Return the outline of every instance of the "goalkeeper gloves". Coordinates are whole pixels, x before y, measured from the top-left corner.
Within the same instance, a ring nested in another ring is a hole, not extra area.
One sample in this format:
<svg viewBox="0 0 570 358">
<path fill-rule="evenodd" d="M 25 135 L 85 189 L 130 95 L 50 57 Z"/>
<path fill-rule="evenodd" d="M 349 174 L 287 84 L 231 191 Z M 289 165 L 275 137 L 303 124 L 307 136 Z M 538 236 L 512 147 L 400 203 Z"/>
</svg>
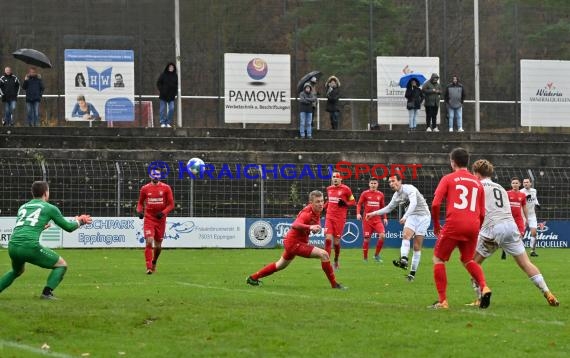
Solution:
<svg viewBox="0 0 570 358">
<path fill-rule="evenodd" d="M 345 201 L 341 199 L 338 199 L 337 205 L 340 207 L 346 207 L 347 205 Z"/>
<path fill-rule="evenodd" d="M 137 214 L 139 218 L 139 219 L 143 219 L 144 217 L 144 213 L 142 212 L 138 212 Z"/>
<path fill-rule="evenodd" d="M 159 212 L 156 214 L 156 218 L 158 219 L 162 219 L 164 216 L 165 215 L 161 212 Z"/>
<path fill-rule="evenodd" d="M 75 217 L 76 221 L 79 223 L 80 227 L 81 225 L 90 224 L 92 223 L 92 219 L 90 215 L 83 214 Z"/>
</svg>

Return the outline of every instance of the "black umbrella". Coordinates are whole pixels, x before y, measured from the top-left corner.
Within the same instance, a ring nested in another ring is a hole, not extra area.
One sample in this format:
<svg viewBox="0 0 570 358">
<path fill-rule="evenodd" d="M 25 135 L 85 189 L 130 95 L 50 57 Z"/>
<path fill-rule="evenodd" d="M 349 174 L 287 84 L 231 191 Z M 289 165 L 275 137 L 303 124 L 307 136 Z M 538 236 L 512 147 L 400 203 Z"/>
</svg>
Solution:
<svg viewBox="0 0 570 358">
<path fill-rule="evenodd" d="M 22 61 L 28 64 L 43 68 L 51 68 L 52 65 L 48 57 L 43 53 L 34 49 L 20 49 L 14 52 L 13 51 L 13 56 L 17 59 Z"/>
<path fill-rule="evenodd" d="M 298 83 L 297 86 L 297 94 L 303 91 L 304 83 L 309 82 L 312 77 L 318 78 L 316 79 L 318 80 L 322 75 L 323 74 L 319 71 L 315 70 L 304 75 Z"/>
</svg>

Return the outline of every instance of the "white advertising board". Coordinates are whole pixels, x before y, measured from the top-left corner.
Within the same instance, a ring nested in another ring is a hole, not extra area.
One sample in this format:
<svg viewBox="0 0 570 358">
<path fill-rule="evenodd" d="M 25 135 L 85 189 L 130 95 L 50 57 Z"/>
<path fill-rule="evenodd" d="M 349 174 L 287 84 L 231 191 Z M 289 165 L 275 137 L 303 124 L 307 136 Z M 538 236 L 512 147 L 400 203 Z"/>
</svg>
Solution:
<svg viewBox="0 0 570 358">
<path fill-rule="evenodd" d="M 411 73 L 422 74 L 426 79 L 430 78 L 432 73 L 439 73 L 439 57 L 383 57 L 381 56 L 377 58 L 377 88 L 378 110 L 378 124 L 408 124 L 409 119 L 406 107 L 405 88 L 401 88 L 399 85 L 400 78 Z M 420 127 L 425 124 L 426 117 L 423 103 L 422 108 L 418 113 L 416 121 Z M 440 115 L 438 111 L 437 123 L 440 123 Z"/>
<path fill-rule="evenodd" d="M 107 121 L 134 121 L 134 88 L 135 84 L 134 69 L 134 52 L 130 50 L 96 50 L 66 49 L 64 57 L 65 61 L 65 116 L 68 121 L 98 120 Z M 87 103 L 91 104 L 98 115 L 97 117 L 91 110 L 89 114 L 75 110 L 78 102 L 78 96 L 84 96 Z"/>
<path fill-rule="evenodd" d="M 51 226 L 47 229 L 43 231 L 40 237 L 40 244 L 46 247 L 51 248 L 56 248 L 61 247 L 62 243 L 62 236 L 63 230 L 52 223 L 51 222 Z M 16 223 L 16 217 L 0 217 L 0 247 L 7 247 L 14 228 Z"/>
<path fill-rule="evenodd" d="M 567 116 L 570 110 L 570 61 L 540 60 L 521 60 L 520 64 L 521 78 L 521 126 L 540 126 L 563 127 L 570 126 L 570 121 Z"/>
<path fill-rule="evenodd" d="M 224 57 L 225 123 L 291 123 L 291 100 L 290 59 L 290 55 L 248 54 L 226 53 Z"/>
</svg>

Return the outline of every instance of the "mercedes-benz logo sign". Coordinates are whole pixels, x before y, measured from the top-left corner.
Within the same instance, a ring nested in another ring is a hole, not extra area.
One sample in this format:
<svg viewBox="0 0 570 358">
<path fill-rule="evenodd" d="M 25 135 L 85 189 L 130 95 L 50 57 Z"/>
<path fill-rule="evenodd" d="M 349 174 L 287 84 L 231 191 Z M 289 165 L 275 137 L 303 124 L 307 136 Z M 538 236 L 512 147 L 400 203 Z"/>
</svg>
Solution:
<svg viewBox="0 0 570 358">
<path fill-rule="evenodd" d="M 359 234 L 359 228 L 355 223 L 351 222 L 346 222 L 345 227 L 345 233 L 342 235 L 341 240 L 346 243 L 349 244 L 354 242 L 357 241 Z"/>
<path fill-rule="evenodd" d="M 259 247 L 263 247 L 270 243 L 273 237 L 273 229 L 270 223 L 266 221 L 259 220 L 251 224 L 249 231 L 249 239 L 255 246 Z"/>
</svg>

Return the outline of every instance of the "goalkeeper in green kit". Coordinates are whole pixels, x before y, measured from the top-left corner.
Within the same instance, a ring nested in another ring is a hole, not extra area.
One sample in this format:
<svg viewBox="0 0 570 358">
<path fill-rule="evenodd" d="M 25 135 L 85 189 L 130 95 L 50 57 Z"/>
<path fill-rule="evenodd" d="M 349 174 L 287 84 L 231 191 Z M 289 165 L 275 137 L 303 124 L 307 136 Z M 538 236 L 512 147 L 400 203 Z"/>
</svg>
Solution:
<svg viewBox="0 0 570 358">
<path fill-rule="evenodd" d="M 47 182 L 41 181 L 35 181 L 31 188 L 33 199 L 20 207 L 18 211 L 16 224 L 9 242 L 8 249 L 12 264 L 12 270 L 0 277 L 0 293 L 12 284 L 14 280 L 24 272 L 25 264 L 29 263 L 44 268 L 52 270 L 48 278 L 40 298 L 45 299 L 55 299 L 53 291 L 62 280 L 67 268 L 67 262 L 54 251 L 40 245 L 39 240 L 42 231 L 48 227 L 51 220 L 65 231 L 71 232 L 85 224 L 89 224 L 93 221 L 89 215 L 80 215 L 70 221 L 65 218 L 57 207 L 49 203 L 49 188 Z"/>
</svg>

